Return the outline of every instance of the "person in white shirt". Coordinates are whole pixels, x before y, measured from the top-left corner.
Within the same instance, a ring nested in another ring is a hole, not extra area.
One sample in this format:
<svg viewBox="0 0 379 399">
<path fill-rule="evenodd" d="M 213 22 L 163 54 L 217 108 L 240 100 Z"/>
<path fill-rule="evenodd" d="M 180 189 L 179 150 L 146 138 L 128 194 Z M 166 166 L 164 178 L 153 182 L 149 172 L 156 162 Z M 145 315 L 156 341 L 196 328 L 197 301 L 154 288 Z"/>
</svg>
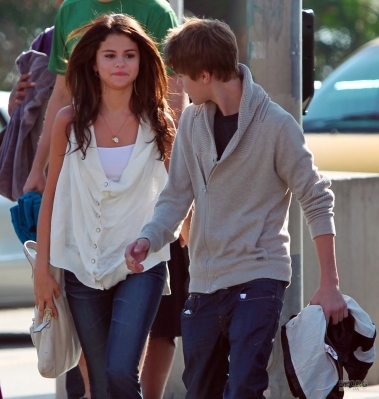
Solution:
<svg viewBox="0 0 379 399">
<path fill-rule="evenodd" d="M 45 307 L 51 308 L 55 317 L 59 317 L 52 298 L 62 294 L 48 271 L 48 263 L 65 270 L 65 289 L 87 363 L 92 399 L 117 398 L 136 399 L 141 397 L 138 376 L 139 360 L 163 292 L 168 293 L 166 262 L 169 258 L 169 247 L 165 246 L 144 264 L 146 273 L 131 275 L 124 262 L 124 247 L 136 239 L 136 233 L 152 216 L 156 201 L 167 180 L 167 167 L 175 130 L 166 100 L 167 88 L 167 75 L 156 45 L 133 18 L 121 14 L 102 16 L 71 34 L 69 39 L 78 41 L 70 57 L 65 78 L 72 97 L 72 105 L 60 110 L 53 125 L 49 170 L 40 212 L 37 237 L 38 247 L 34 277 L 36 301 L 41 317 Z"/>
</svg>

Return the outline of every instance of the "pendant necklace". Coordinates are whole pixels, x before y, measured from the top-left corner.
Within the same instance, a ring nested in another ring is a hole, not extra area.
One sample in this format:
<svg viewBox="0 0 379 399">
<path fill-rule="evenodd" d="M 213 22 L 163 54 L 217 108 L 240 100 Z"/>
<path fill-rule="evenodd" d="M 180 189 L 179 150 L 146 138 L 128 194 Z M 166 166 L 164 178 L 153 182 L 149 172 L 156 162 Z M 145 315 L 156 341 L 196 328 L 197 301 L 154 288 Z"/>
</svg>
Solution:
<svg viewBox="0 0 379 399">
<path fill-rule="evenodd" d="M 124 121 L 119 128 L 115 134 L 113 133 L 108 124 L 105 118 L 101 112 L 99 110 L 99 113 L 102 117 L 108 129 L 113 137 L 112 136 L 112 141 L 116 143 L 120 142 L 119 141 L 119 139 L 117 136 L 121 129 L 129 118 L 129 117 L 134 114 L 132 112 L 126 117 Z"/>
</svg>

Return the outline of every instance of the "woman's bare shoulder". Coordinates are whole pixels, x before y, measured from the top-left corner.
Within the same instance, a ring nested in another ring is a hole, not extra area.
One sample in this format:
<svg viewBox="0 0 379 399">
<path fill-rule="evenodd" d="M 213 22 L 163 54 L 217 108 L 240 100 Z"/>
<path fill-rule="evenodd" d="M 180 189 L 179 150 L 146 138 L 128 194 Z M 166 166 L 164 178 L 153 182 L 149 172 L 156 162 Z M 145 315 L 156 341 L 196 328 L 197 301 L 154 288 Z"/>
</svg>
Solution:
<svg viewBox="0 0 379 399">
<path fill-rule="evenodd" d="M 52 139 L 61 143 L 60 146 L 64 146 L 68 143 L 67 134 L 67 130 L 70 123 L 72 122 L 74 113 L 71 105 L 63 108 L 57 113 L 54 123 L 52 132 Z"/>
<path fill-rule="evenodd" d="M 53 134 L 56 136 L 66 136 L 66 133 L 68 125 L 72 122 L 74 113 L 72 106 L 71 105 L 65 107 L 60 110 L 59 111 L 56 116 L 53 127 Z"/>
<path fill-rule="evenodd" d="M 72 105 L 64 107 L 58 111 L 56 118 L 56 121 L 68 124 L 69 123 L 73 120 L 74 112 Z"/>
</svg>

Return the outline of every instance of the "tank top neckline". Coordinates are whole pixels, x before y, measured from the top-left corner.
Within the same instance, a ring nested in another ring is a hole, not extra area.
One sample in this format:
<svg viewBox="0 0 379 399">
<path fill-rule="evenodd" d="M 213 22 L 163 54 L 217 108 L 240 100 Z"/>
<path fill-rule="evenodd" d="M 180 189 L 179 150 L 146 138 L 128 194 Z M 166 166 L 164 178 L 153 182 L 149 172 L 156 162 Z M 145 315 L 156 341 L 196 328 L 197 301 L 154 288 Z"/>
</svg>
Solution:
<svg viewBox="0 0 379 399">
<path fill-rule="evenodd" d="M 98 149 L 124 149 L 130 147 L 135 146 L 135 144 L 132 144 L 124 146 L 112 147 L 103 147 L 97 146 Z"/>
</svg>

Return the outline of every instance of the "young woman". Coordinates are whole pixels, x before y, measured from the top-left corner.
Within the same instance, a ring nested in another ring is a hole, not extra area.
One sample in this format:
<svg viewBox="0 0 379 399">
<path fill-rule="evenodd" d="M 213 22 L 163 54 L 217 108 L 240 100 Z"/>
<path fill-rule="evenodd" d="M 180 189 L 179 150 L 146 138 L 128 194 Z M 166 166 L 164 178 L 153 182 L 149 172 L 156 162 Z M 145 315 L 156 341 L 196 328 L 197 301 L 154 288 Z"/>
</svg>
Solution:
<svg viewBox="0 0 379 399">
<path fill-rule="evenodd" d="M 116 398 L 135 399 L 141 397 L 138 379 L 138 368 L 141 354 L 166 284 L 166 261 L 170 258 L 168 245 L 145 263 L 145 273 L 128 275 L 124 257 L 125 247 L 135 239 L 142 226 L 151 219 L 156 201 L 167 180 L 166 166 L 175 130 L 165 98 L 167 91 L 166 73 L 156 45 L 135 20 L 125 15 L 115 14 L 99 17 L 91 23 L 73 32 L 69 40 L 79 39 L 68 62 L 66 82 L 72 96 L 72 106 L 63 108 L 58 114 L 53 127 L 48 178 L 42 201 L 37 234 L 38 250 L 35 269 L 35 294 L 41 317 L 45 307 L 50 307 L 58 318 L 52 297 L 61 294 L 58 286 L 48 271 L 48 262 L 57 267 L 65 269 L 65 289 L 87 363 L 92 399 Z"/>
</svg>

